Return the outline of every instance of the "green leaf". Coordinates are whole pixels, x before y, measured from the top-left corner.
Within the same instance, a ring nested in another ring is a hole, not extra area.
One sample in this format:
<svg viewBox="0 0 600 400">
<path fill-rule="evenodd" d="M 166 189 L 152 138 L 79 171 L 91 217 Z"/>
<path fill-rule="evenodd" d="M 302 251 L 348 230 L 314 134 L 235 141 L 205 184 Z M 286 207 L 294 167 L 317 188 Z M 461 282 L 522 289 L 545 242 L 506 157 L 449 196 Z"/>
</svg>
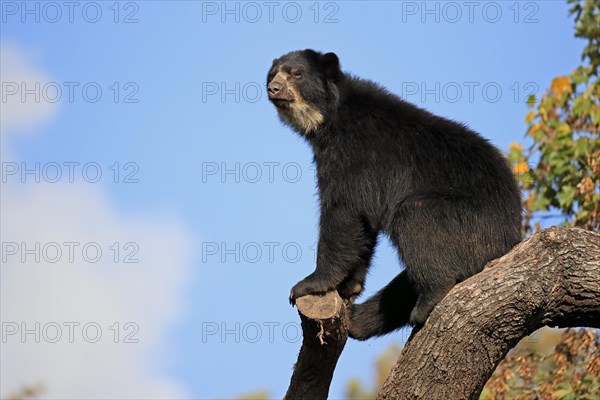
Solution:
<svg viewBox="0 0 600 400">
<path fill-rule="evenodd" d="M 581 158 L 585 157 L 588 153 L 590 149 L 589 146 L 589 138 L 587 137 L 580 137 L 576 140 L 575 145 L 574 154 L 576 158 Z"/>
<path fill-rule="evenodd" d="M 532 201 L 531 205 L 533 210 L 536 211 L 544 211 L 548 210 L 548 207 L 550 203 L 549 199 L 545 197 L 537 197 Z"/>
<path fill-rule="evenodd" d="M 568 186 L 561 186 L 560 191 L 557 196 L 560 206 L 564 208 L 565 209 L 569 209 L 573 206 L 574 196 L 576 191 L 576 187 Z"/>
</svg>

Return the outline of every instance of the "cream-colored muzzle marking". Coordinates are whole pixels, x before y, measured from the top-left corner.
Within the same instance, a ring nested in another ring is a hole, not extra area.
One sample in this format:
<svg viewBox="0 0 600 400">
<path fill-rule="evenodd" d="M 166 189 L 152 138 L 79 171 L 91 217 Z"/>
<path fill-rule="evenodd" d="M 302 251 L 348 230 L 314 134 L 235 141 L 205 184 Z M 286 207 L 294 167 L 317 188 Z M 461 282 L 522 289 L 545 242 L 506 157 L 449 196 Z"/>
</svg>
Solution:
<svg viewBox="0 0 600 400">
<path fill-rule="evenodd" d="M 273 79 L 286 82 L 285 89 L 293 100 L 288 104 L 287 108 L 278 108 L 278 113 L 285 122 L 297 128 L 304 133 L 311 133 L 317 130 L 324 121 L 324 117 L 320 111 L 309 103 L 304 100 L 294 85 L 290 82 L 291 78 L 289 74 L 279 71 Z"/>
</svg>

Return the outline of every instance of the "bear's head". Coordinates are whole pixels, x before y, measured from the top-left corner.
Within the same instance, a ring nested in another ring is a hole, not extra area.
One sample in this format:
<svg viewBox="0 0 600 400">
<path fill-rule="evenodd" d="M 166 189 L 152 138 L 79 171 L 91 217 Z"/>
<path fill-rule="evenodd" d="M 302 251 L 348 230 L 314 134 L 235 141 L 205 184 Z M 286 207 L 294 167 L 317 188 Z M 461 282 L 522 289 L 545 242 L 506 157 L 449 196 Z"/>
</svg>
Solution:
<svg viewBox="0 0 600 400">
<path fill-rule="evenodd" d="M 338 91 L 336 85 L 343 77 L 337 55 L 333 53 L 322 53 L 308 49 L 301 51 L 294 51 L 274 60 L 267 77 L 267 88 L 269 100 L 274 104 L 282 121 L 303 135 L 308 135 L 318 130 L 324 123 L 338 99 Z"/>
</svg>

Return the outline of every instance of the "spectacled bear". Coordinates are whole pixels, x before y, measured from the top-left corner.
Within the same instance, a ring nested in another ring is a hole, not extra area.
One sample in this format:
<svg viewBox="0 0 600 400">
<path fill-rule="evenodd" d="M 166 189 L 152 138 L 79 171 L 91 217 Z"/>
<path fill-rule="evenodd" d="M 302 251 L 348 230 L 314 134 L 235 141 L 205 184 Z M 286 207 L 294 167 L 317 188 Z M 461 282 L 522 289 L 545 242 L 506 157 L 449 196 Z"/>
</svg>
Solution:
<svg viewBox="0 0 600 400">
<path fill-rule="evenodd" d="M 423 325 L 434 307 L 454 285 L 481 271 L 486 263 L 505 254 L 520 240 L 521 214 L 520 193 L 507 161 L 499 151 L 477 133 L 462 124 L 440 117 L 406 102 L 374 82 L 358 78 L 342 71 L 336 54 L 305 50 L 292 52 L 274 60 L 267 78 L 268 95 L 282 121 L 302 136 L 312 147 L 316 166 L 320 206 L 320 228 L 315 271 L 293 287 L 290 296 L 292 304 L 302 295 L 323 293 L 337 289 L 342 298 L 353 299 L 362 292 L 379 233 L 387 234 L 397 251 L 405 269 L 384 288 L 363 303 L 352 306 L 350 336 L 362 340 L 387 333 L 407 324 Z"/>
</svg>

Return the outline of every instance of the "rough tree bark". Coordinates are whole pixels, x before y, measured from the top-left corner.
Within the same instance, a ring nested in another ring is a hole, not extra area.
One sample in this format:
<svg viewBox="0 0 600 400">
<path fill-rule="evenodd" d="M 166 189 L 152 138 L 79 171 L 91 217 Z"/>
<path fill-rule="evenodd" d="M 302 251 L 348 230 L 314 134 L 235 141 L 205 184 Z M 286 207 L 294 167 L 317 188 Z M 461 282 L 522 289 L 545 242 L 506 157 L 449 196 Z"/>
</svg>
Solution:
<svg viewBox="0 0 600 400">
<path fill-rule="evenodd" d="M 378 395 L 378 399 L 478 399 L 480 392 L 498 364 L 518 341 L 542 326 L 575 327 L 582 326 L 600 328 L 600 235 L 577 228 L 561 228 L 555 227 L 541 231 L 519 244 L 506 255 L 489 263 L 482 272 L 455 286 L 433 311 L 423 328 L 412 336 L 404 348 L 391 374 Z M 347 338 L 347 303 L 337 301 L 341 306 L 335 315 L 327 315 L 324 326 L 318 322 L 319 317 L 312 318 L 301 315 L 304 335 L 304 341 L 286 399 L 325 399 L 336 363 Z M 322 344 L 315 333 L 323 326 L 327 337 L 334 339 Z M 331 299 L 320 298 L 321 306 Z M 312 298 L 305 301 L 309 304 L 313 302 Z M 300 313 L 305 309 L 299 306 Z"/>
</svg>

